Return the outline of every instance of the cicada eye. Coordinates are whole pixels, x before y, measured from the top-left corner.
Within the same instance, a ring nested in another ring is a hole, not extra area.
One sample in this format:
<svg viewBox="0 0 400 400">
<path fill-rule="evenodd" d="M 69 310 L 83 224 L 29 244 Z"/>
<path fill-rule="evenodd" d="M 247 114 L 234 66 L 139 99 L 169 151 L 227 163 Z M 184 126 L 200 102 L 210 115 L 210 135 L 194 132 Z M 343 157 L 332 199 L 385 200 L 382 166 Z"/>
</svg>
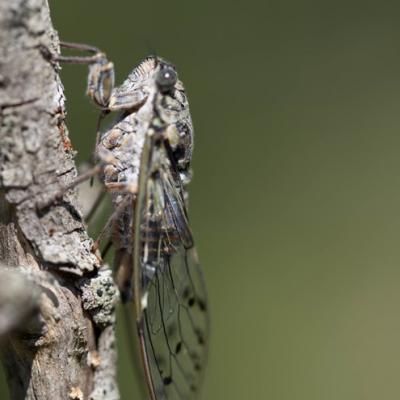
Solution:
<svg viewBox="0 0 400 400">
<path fill-rule="evenodd" d="M 177 74 L 175 70 L 171 67 L 163 67 L 158 73 L 156 78 L 156 82 L 160 90 L 165 93 L 171 91 L 175 85 L 177 80 Z"/>
</svg>

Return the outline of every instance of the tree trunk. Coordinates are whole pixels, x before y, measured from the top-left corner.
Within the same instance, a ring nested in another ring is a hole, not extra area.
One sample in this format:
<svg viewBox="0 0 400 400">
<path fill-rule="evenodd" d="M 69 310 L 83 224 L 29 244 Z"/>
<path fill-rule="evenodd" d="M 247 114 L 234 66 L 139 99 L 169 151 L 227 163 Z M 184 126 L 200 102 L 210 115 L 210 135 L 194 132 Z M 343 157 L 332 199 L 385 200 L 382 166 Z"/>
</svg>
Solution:
<svg viewBox="0 0 400 400">
<path fill-rule="evenodd" d="M 57 66 L 43 57 L 40 46 L 44 46 L 54 53 L 59 53 L 59 39 L 52 25 L 47 0 L 0 0 L 0 326 L 0 338 L 1 356 L 6 372 L 12 399 L 76 399 L 119 399 L 115 378 L 115 304 L 119 296 L 108 269 L 100 269 L 100 262 L 91 250 L 92 241 L 88 236 L 76 198 L 75 189 L 69 190 L 63 199 L 42 209 L 38 204 L 46 204 L 63 185 L 68 185 L 77 174 L 73 159 L 74 153 L 64 121 L 65 112 L 63 88 L 59 79 Z"/>
</svg>

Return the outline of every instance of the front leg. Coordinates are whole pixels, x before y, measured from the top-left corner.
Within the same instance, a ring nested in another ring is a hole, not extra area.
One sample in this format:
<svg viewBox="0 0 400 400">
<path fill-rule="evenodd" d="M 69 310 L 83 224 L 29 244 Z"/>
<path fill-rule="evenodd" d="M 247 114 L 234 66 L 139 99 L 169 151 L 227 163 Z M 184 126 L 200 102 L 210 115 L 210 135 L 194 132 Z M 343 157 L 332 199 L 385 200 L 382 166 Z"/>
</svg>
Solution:
<svg viewBox="0 0 400 400">
<path fill-rule="evenodd" d="M 95 149 L 99 143 L 100 135 L 101 123 L 103 119 L 109 112 L 109 104 L 112 92 L 114 88 L 114 67 L 112 62 L 108 61 L 106 54 L 97 48 L 90 45 L 66 42 L 61 41 L 59 47 L 92 53 L 88 56 L 66 56 L 52 53 L 48 48 L 42 45 L 39 48 L 43 56 L 51 62 L 57 62 L 89 65 L 87 89 L 87 94 L 97 105 L 101 107 L 102 111 L 99 116 L 96 128 L 96 136 Z M 89 163 L 95 164 L 94 156 Z M 90 184 L 93 185 L 93 177 Z"/>
<path fill-rule="evenodd" d="M 103 168 L 102 164 L 98 164 L 90 169 L 79 175 L 72 181 L 67 185 L 63 186 L 56 192 L 51 195 L 46 201 L 42 202 L 36 204 L 36 207 L 39 212 L 43 212 L 52 205 L 56 204 L 61 201 L 63 197 L 70 189 L 74 188 L 83 182 L 92 178 L 92 177 L 100 174 Z"/>
<path fill-rule="evenodd" d="M 121 184 L 121 190 L 126 190 L 124 196 L 114 210 L 99 233 L 96 240 L 92 246 L 92 251 L 95 252 L 97 251 L 104 236 L 108 231 L 115 223 L 120 218 L 122 213 L 126 212 L 126 209 L 130 206 L 132 206 L 132 203 L 136 195 L 136 192 L 132 192 L 133 188 L 127 185 L 124 188 Z"/>
<path fill-rule="evenodd" d="M 92 53 L 88 56 L 72 56 L 56 55 L 51 53 L 49 49 L 43 46 L 40 46 L 40 50 L 45 58 L 53 62 L 69 63 L 76 64 L 84 64 L 89 65 L 87 91 L 87 95 L 99 106 L 104 110 L 108 110 L 109 102 L 115 82 L 114 73 L 114 64 L 108 60 L 105 53 L 101 52 L 98 48 L 84 44 L 72 43 L 60 41 L 60 47 L 64 48 L 77 50 Z"/>
</svg>

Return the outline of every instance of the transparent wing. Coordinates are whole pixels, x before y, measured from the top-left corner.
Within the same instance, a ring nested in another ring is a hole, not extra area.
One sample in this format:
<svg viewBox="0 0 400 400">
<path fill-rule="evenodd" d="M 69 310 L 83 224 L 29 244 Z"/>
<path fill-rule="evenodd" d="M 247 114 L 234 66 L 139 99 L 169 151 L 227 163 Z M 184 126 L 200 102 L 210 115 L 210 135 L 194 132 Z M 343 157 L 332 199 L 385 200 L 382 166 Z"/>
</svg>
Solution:
<svg viewBox="0 0 400 400">
<path fill-rule="evenodd" d="M 136 208 L 134 262 L 134 286 L 137 318 L 144 365 L 152 398 L 157 400 L 194 399 L 198 397 L 207 356 L 209 325 L 207 299 L 203 278 L 187 219 L 179 176 L 175 173 L 173 163 L 163 142 L 156 142 L 150 138 L 145 142 Z"/>
</svg>

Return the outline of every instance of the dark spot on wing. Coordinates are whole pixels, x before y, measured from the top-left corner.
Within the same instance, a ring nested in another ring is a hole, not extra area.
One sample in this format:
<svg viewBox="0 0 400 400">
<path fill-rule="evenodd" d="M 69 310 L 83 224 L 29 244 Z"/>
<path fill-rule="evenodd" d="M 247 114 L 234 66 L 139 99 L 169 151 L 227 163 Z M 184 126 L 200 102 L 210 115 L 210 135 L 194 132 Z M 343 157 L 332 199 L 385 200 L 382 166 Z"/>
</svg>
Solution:
<svg viewBox="0 0 400 400">
<path fill-rule="evenodd" d="M 195 330 L 195 331 L 197 338 L 198 342 L 200 345 L 204 345 L 205 343 L 205 339 L 202 331 L 198 329 Z"/>
<path fill-rule="evenodd" d="M 177 354 L 181 351 L 182 347 L 182 342 L 178 342 L 176 346 L 175 353 Z"/>
<path fill-rule="evenodd" d="M 168 386 L 169 385 L 172 383 L 172 378 L 169 376 L 164 378 L 163 377 L 163 381 L 164 385 Z"/>
<path fill-rule="evenodd" d="M 207 307 L 206 303 L 202 300 L 201 299 L 197 299 L 197 302 L 199 306 L 200 310 L 204 312 L 207 311 Z"/>
<path fill-rule="evenodd" d="M 197 387 L 193 384 L 190 385 L 190 389 L 192 392 L 196 392 L 197 391 Z"/>
<path fill-rule="evenodd" d="M 195 299 L 196 298 L 192 297 L 188 300 L 188 303 L 189 307 L 193 307 L 193 306 L 195 303 Z"/>
</svg>

